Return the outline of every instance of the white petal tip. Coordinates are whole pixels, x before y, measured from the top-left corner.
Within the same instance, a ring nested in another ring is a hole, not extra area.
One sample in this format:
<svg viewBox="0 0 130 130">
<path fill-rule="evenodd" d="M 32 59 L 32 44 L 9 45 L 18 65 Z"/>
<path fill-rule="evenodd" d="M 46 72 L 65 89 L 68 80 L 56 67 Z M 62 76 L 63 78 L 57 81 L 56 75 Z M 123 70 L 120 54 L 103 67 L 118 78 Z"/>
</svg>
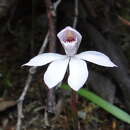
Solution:
<svg viewBox="0 0 130 130">
<path fill-rule="evenodd" d="M 118 67 L 115 63 L 114 66 L 114 67 Z"/>
<path fill-rule="evenodd" d="M 119 67 L 112 62 L 110 65 L 109 65 L 105 67 Z"/>
<path fill-rule="evenodd" d="M 34 66 L 28 63 L 25 64 L 21 65 L 21 67 L 28 66 Z"/>
<path fill-rule="evenodd" d="M 45 74 L 44 77 L 44 81 L 48 88 L 51 89 L 54 87 L 55 87 L 55 85 L 51 83 L 51 82 L 46 79 Z"/>
<path fill-rule="evenodd" d="M 51 81 L 47 80 L 45 74 L 44 76 L 44 82 L 49 89 L 51 89 L 55 87 L 57 85 L 54 85 Z"/>
<path fill-rule="evenodd" d="M 79 91 L 80 89 L 81 88 L 82 88 L 84 84 L 81 86 L 79 86 L 75 84 L 76 85 L 72 84 L 72 82 L 68 80 L 68 85 L 75 91 Z"/>
<path fill-rule="evenodd" d="M 69 86 L 75 91 L 79 91 L 81 87 L 82 88 L 84 86 L 78 87 L 80 86 L 75 86 L 71 85 L 68 81 Z"/>
<path fill-rule="evenodd" d="M 75 91 L 79 91 L 80 89 L 81 88 L 75 89 L 71 88 Z"/>
<path fill-rule="evenodd" d="M 55 87 L 55 86 L 50 85 L 46 83 L 45 83 L 49 89 L 51 89 Z"/>
<path fill-rule="evenodd" d="M 47 86 L 50 91 L 52 88 L 50 88 Z"/>
<path fill-rule="evenodd" d="M 113 68 L 114 67 L 118 67 L 118 66 L 114 64 Z"/>
<path fill-rule="evenodd" d="M 25 65 L 27 64 L 23 64 L 23 65 L 20 66 L 22 67 L 27 66 Z"/>
</svg>

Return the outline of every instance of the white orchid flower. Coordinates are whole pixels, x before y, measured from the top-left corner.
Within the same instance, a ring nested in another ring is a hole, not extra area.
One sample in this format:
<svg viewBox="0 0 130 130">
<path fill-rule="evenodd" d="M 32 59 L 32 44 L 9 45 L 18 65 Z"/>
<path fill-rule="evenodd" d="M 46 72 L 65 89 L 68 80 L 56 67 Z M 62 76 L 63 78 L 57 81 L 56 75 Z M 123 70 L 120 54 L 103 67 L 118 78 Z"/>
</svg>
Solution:
<svg viewBox="0 0 130 130">
<path fill-rule="evenodd" d="M 82 37 L 80 33 L 74 29 L 68 26 L 69 27 L 65 27 L 62 31 L 60 31 L 57 35 L 62 45 L 65 50 L 66 55 L 63 55 L 55 53 L 45 53 L 38 55 L 31 59 L 28 63 L 24 64 L 24 66 L 42 66 L 47 64 L 50 63 L 49 68 L 48 66 L 47 70 L 44 75 L 44 81 L 49 88 L 53 88 L 54 87 L 63 80 L 64 77 L 67 69 L 69 65 L 69 72 L 68 83 L 71 88 L 76 91 L 78 91 L 85 83 L 88 77 L 88 71 L 87 64 L 85 61 L 91 62 L 95 64 L 107 67 L 116 67 L 116 66 L 110 59 L 110 58 L 102 53 L 95 51 L 89 51 L 83 52 L 79 54 L 76 54 L 78 49 L 81 42 Z"/>
</svg>

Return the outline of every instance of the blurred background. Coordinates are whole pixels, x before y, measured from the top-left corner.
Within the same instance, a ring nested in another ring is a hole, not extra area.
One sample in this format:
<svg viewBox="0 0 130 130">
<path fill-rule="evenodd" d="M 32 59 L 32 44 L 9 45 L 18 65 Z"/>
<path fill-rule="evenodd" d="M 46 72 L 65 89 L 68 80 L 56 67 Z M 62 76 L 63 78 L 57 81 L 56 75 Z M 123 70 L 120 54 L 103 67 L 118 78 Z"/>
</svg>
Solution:
<svg viewBox="0 0 130 130">
<path fill-rule="evenodd" d="M 27 67 L 21 67 L 21 65 L 25 63 L 34 56 L 37 55 L 43 43 L 47 33 L 49 30 L 49 38 L 47 44 L 44 49 L 44 52 L 55 52 L 63 54 L 65 53 L 59 41 L 56 36 L 57 33 L 66 26 L 73 26 L 75 19 L 77 20 L 76 24 L 76 29 L 81 33 L 83 37 L 79 52 L 90 50 L 97 50 L 109 56 L 116 65 L 118 65 L 118 68 L 107 68 L 94 65 L 95 64 L 88 63 L 88 68 L 90 73 L 89 78 L 84 88 L 88 88 L 103 98 L 130 113 L 130 0 L 60 0 L 57 7 L 57 0 L 0 0 L 0 130 L 15 130 L 17 122 L 17 101 L 22 93 L 27 81 L 29 72 Z M 34 74 L 31 74 L 32 77 L 31 82 L 23 104 L 23 109 L 24 119 L 22 125 L 22 130 L 129 130 L 130 126 L 117 119 L 97 106 L 81 97 L 77 96 L 78 100 L 77 107 L 77 114 L 76 116 L 78 124 L 75 125 L 73 109 L 71 105 L 71 93 L 65 92 L 61 89 L 56 89 L 50 92 L 43 81 L 43 74 L 47 67 L 48 66 L 43 67 L 39 67 Z M 51 107 L 47 104 L 51 103 Z"/>
</svg>

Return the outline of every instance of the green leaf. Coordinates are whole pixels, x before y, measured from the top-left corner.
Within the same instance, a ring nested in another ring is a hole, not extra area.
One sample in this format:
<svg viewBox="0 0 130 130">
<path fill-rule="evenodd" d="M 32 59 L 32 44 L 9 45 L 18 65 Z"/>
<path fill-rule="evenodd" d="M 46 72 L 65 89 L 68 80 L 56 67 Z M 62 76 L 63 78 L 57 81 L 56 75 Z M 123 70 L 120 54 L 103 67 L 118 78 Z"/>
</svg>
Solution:
<svg viewBox="0 0 130 130">
<path fill-rule="evenodd" d="M 82 96 L 96 104 L 102 108 L 116 117 L 121 120 L 130 124 L 130 115 L 116 106 L 106 101 L 92 92 L 83 88 L 82 88 L 78 91 L 77 92 L 78 94 Z M 71 88 L 69 86 L 64 84 L 65 85 L 60 86 L 63 88 L 67 90 L 71 90 Z"/>
</svg>

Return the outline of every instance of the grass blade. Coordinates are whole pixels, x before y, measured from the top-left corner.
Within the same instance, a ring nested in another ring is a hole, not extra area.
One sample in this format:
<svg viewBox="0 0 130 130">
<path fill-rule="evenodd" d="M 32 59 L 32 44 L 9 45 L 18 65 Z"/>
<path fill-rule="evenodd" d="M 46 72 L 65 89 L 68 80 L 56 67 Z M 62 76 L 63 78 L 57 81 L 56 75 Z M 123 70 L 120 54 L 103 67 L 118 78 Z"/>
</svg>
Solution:
<svg viewBox="0 0 130 130">
<path fill-rule="evenodd" d="M 130 115 L 121 109 L 114 105 L 110 103 L 98 96 L 92 92 L 86 89 L 82 88 L 78 91 L 77 92 L 78 94 L 91 101 L 102 108 L 116 117 L 121 120 L 129 124 L 130 124 Z M 67 90 L 71 90 L 71 88 L 67 85 L 62 85 L 61 87 Z"/>
</svg>

